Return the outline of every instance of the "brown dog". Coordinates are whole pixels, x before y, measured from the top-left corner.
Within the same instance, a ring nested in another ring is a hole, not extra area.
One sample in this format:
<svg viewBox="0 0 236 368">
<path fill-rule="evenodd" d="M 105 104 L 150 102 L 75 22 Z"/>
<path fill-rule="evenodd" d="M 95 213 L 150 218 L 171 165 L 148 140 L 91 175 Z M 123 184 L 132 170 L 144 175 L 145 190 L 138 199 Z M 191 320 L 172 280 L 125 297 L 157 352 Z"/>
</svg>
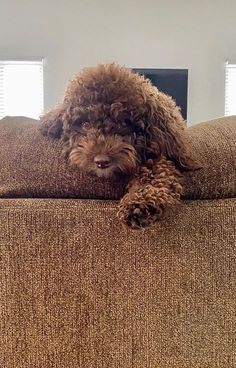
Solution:
<svg viewBox="0 0 236 368">
<path fill-rule="evenodd" d="M 85 69 L 74 78 L 69 84 L 63 101 L 42 117 L 42 134 L 55 138 L 62 138 L 65 146 L 65 151 L 70 162 L 77 165 L 83 170 L 104 177 L 126 175 L 130 178 L 126 193 L 119 204 L 118 217 L 126 224 L 134 228 L 139 228 L 147 226 L 161 218 L 165 209 L 178 203 L 182 192 L 181 171 L 198 169 L 198 165 L 192 157 L 186 134 L 185 124 L 178 108 L 170 97 L 160 92 L 150 81 L 126 68 L 120 67 L 114 63 Z"/>
</svg>

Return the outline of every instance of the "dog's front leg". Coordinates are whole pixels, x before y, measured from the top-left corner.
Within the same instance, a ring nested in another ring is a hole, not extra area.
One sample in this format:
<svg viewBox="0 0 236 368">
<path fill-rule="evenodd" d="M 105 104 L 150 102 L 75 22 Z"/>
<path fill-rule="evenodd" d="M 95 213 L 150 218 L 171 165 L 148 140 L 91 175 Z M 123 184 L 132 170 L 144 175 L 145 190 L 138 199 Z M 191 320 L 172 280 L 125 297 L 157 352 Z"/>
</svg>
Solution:
<svg viewBox="0 0 236 368">
<path fill-rule="evenodd" d="M 139 171 L 127 186 L 128 192 L 121 200 L 118 210 L 118 218 L 124 223 L 132 228 L 137 229 L 149 226 L 150 225 L 161 218 L 166 208 L 176 205 L 179 202 L 182 191 L 182 186 L 181 182 L 182 177 L 180 173 L 176 168 L 172 161 L 167 160 L 164 156 L 155 161 L 149 160 L 146 165 L 140 167 Z"/>
</svg>

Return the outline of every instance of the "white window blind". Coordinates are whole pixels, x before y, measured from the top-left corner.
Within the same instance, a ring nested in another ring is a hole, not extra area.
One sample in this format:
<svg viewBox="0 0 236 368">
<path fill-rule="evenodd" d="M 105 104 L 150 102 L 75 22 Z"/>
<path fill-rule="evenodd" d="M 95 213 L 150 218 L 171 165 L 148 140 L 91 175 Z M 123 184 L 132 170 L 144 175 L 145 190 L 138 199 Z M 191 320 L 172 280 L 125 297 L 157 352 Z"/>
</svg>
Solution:
<svg viewBox="0 0 236 368">
<path fill-rule="evenodd" d="M 0 61 L 0 119 L 7 115 L 14 116 L 25 116 L 37 119 L 43 110 L 43 61 Z"/>
<path fill-rule="evenodd" d="M 236 115 L 236 63 L 234 63 L 226 62 L 226 67 L 225 88 L 225 115 Z"/>
</svg>

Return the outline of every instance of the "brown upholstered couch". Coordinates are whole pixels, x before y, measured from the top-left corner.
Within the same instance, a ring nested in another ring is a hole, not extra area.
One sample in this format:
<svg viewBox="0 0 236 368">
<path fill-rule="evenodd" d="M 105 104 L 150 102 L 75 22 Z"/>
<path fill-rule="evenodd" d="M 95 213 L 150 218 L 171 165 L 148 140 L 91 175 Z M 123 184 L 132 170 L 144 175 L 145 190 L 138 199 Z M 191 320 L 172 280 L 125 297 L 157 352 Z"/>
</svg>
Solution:
<svg viewBox="0 0 236 368">
<path fill-rule="evenodd" d="M 125 183 L 103 181 L 72 170 L 60 156 L 60 142 L 49 141 L 38 134 L 38 122 L 24 118 L 6 118 L 0 121 L 0 329 L 0 368 L 227 368 L 236 367 L 236 149 L 236 117 L 229 117 L 200 124 L 189 129 L 193 146 L 204 167 L 198 172 L 186 174 L 184 199 L 181 205 L 167 214 L 164 220 L 146 231 L 133 231 L 123 228 L 116 218 L 116 201 L 122 194 Z"/>
</svg>

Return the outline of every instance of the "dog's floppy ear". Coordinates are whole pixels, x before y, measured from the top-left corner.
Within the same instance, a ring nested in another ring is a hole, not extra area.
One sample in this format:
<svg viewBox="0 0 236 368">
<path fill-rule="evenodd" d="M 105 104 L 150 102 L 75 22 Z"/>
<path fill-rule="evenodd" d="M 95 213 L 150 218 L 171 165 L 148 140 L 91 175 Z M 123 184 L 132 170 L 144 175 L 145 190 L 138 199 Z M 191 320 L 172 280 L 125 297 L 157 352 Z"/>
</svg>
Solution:
<svg viewBox="0 0 236 368">
<path fill-rule="evenodd" d="M 62 117 L 65 112 L 65 108 L 63 104 L 59 104 L 41 117 L 40 120 L 40 132 L 45 136 L 47 136 L 54 139 L 58 139 L 61 138 L 63 131 L 63 122 Z"/>
<path fill-rule="evenodd" d="M 172 98 L 158 91 L 149 102 L 149 116 L 150 122 L 147 127 L 148 135 L 147 143 L 149 151 L 154 153 L 161 154 L 173 161 L 181 171 L 195 170 L 200 168 L 201 166 L 197 161 L 191 150 L 191 146 L 188 140 L 185 123 L 180 112 L 180 110 L 176 105 Z"/>
</svg>

